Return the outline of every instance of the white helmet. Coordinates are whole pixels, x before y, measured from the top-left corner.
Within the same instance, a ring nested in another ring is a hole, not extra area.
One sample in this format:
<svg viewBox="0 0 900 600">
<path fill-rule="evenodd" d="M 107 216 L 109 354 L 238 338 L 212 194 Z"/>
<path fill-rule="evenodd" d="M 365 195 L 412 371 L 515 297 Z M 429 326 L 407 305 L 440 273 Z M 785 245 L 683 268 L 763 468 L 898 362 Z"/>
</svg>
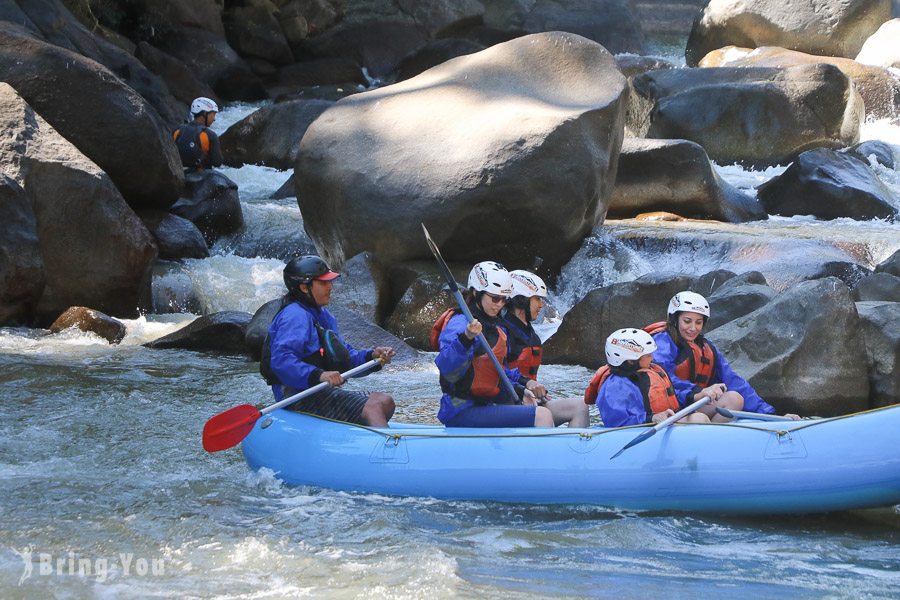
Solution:
<svg viewBox="0 0 900 600">
<path fill-rule="evenodd" d="M 514 270 L 509 273 L 512 280 L 514 296 L 523 296 L 527 298 L 535 296 L 546 298 L 548 295 L 546 286 L 543 280 L 533 273 L 523 270 Z"/>
<path fill-rule="evenodd" d="M 710 311 L 708 302 L 702 295 L 688 291 L 682 291 L 675 295 L 668 304 L 667 315 L 670 316 L 678 312 L 691 312 L 700 314 L 708 318 L 710 317 Z"/>
<path fill-rule="evenodd" d="M 513 282 L 508 271 L 501 264 L 491 261 L 484 261 L 475 265 L 470 272 L 468 279 L 468 287 L 477 291 L 482 291 L 494 294 L 508 297 L 513 294 Z"/>
<path fill-rule="evenodd" d="M 212 100 L 206 97 L 198 97 L 192 102 L 190 110 L 193 115 L 203 112 L 219 112 L 219 109 L 216 103 Z"/>
<path fill-rule="evenodd" d="M 627 360 L 638 360 L 643 356 L 651 353 L 657 349 L 657 345 L 649 333 L 641 329 L 628 328 L 615 331 L 606 339 L 605 352 L 609 366 L 619 366 Z"/>
</svg>

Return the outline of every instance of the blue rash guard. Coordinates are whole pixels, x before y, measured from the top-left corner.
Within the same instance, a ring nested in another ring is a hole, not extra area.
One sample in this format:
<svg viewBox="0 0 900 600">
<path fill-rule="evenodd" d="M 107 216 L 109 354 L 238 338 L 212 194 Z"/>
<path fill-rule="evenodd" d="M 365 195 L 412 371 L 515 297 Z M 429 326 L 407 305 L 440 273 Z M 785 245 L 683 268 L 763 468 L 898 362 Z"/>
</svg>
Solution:
<svg viewBox="0 0 900 600">
<path fill-rule="evenodd" d="M 768 414 L 775 414 L 775 409 L 761 398 L 750 385 L 749 383 L 734 372 L 719 350 L 710 342 L 716 356 L 715 361 L 715 369 L 709 385 L 717 383 L 724 383 L 729 391 L 739 392 L 744 399 L 744 411 Z M 675 375 L 675 360 L 678 354 L 678 348 L 668 333 L 664 331 L 652 336 L 657 345 L 657 350 L 652 353 L 654 361 L 663 366 L 669 374 L 674 387 L 680 406 L 686 406 L 694 401 L 694 394 L 702 389 L 693 383 L 679 378 Z"/>
<path fill-rule="evenodd" d="M 461 338 L 465 337 L 465 331 L 468 325 L 465 315 L 459 313 L 450 318 L 439 337 L 440 353 L 434 361 L 442 376 L 450 385 L 452 391 L 458 391 L 457 399 L 465 399 L 464 403 L 454 405 L 454 395 L 447 391 L 442 395 L 438 417 L 441 422 L 445 423 L 451 420 L 464 410 L 476 405 L 470 394 L 462 390 L 452 390 L 454 384 L 460 381 L 471 367 L 475 352 L 481 348 L 481 343 L 478 338 L 464 343 Z M 499 395 L 487 400 L 487 403 L 498 404 L 510 404 L 506 391 L 501 382 Z M 512 384 L 517 384 L 523 378 L 517 369 L 503 369 Z"/>
<path fill-rule="evenodd" d="M 320 351 L 321 346 L 315 322 L 327 329 L 338 331 L 336 318 L 324 307 L 315 309 L 293 301 L 279 312 L 272 322 L 268 331 L 270 342 L 271 358 L 270 362 L 272 370 L 284 385 L 302 391 L 319 383 L 318 379 L 323 371 L 310 363 L 304 361 L 304 358 Z M 340 338 L 350 354 L 350 367 L 356 367 L 371 359 L 372 350 L 357 350 Z M 277 401 L 282 400 L 283 394 L 282 385 L 272 385 L 273 393 Z"/>
<path fill-rule="evenodd" d="M 625 376 L 611 374 L 600 387 L 595 401 L 605 427 L 622 427 L 632 425 L 639 425 L 647 423 L 647 414 L 644 398 L 639 387 Z"/>
</svg>

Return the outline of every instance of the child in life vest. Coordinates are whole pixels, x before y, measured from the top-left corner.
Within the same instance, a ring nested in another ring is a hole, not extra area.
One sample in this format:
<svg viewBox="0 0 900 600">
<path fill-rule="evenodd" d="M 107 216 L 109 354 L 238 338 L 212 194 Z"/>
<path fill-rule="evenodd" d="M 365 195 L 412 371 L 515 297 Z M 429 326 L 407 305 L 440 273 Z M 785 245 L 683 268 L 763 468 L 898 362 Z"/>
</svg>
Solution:
<svg viewBox="0 0 900 600">
<path fill-rule="evenodd" d="M 703 396 L 709 396 L 712 400 L 698 410 L 715 422 L 731 421 L 716 412 L 716 407 L 767 414 L 775 414 L 775 409 L 760 397 L 748 382 L 735 373 L 717 348 L 702 335 L 703 328 L 711 313 L 708 302 L 702 295 L 688 291 L 678 292 L 670 301 L 667 310 L 667 329 L 652 336 L 657 348 L 653 353 L 653 359 L 665 368 L 670 376 L 680 403 L 686 405 Z M 787 414 L 794 419 L 799 419 L 799 415 Z"/>
<path fill-rule="evenodd" d="M 593 397 L 606 427 L 618 427 L 651 423 L 659 423 L 675 414 L 680 407 L 673 386 L 665 369 L 652 361 L 652 353 L 657 347 L 651 335 L 640 329 L 628 328 L 617 330 L 607 338 L 605 349 L 608 367 L 602 367 L 595 375 L 585 395 L 586 401 Z M 695 412 L 679 420 L 680 423 L 710 423 L 709 418 L 701 413 Z"/>
</svg>

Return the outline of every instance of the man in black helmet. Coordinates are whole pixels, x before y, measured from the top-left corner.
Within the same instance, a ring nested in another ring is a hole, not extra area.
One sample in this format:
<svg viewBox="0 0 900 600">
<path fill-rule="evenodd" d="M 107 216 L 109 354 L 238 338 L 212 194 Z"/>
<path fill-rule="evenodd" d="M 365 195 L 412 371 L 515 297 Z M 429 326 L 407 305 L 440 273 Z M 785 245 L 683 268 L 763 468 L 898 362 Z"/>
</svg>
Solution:
<svg viewBox="0 0 900 600">
<path fill-rule="evenodd" d="M 356 392 L 342 389 L 342 372 L 375 358 L 381 358 L 386 365 L 396 353 L 391 347 L 381 347 L 370 350 L 356 350 L 338 335 L 336 318 L 325 307 L 330 301 L 332 290 L 332 280 L 339 276 L 319 256 L 302 256 L 291 260 L 285 267 L 283 275 L 288 292 L 282 301 L 282 308 L 271 323 L 263 349 L 260 370 L 272 387 L 276 401 L 327 381 L 331 386 L 291 405 L 291 409 L 342 421 L 384 428 L 393 414 L 395 406 L 391 395 L 378 392 Z"/>
</svg>

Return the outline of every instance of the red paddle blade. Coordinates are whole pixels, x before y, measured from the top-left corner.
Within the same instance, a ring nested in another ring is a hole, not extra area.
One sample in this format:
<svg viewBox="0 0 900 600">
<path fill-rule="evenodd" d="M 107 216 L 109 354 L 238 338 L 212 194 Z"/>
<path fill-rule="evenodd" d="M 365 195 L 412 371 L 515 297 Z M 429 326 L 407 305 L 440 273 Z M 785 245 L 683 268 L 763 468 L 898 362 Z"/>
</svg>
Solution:
<svg viewBox="0 0 900 600">
<path fill-rule="evenodd" d="M 208 420 L 203 429 L 202 440 L 204 449 L 209 452 L 215 452 L 231 448 L 238 444 L 249 434 L 255 423 L 262 415 L 253 405 L 243 404 L 228 410 L 215 416 Z"/>
</svg>

